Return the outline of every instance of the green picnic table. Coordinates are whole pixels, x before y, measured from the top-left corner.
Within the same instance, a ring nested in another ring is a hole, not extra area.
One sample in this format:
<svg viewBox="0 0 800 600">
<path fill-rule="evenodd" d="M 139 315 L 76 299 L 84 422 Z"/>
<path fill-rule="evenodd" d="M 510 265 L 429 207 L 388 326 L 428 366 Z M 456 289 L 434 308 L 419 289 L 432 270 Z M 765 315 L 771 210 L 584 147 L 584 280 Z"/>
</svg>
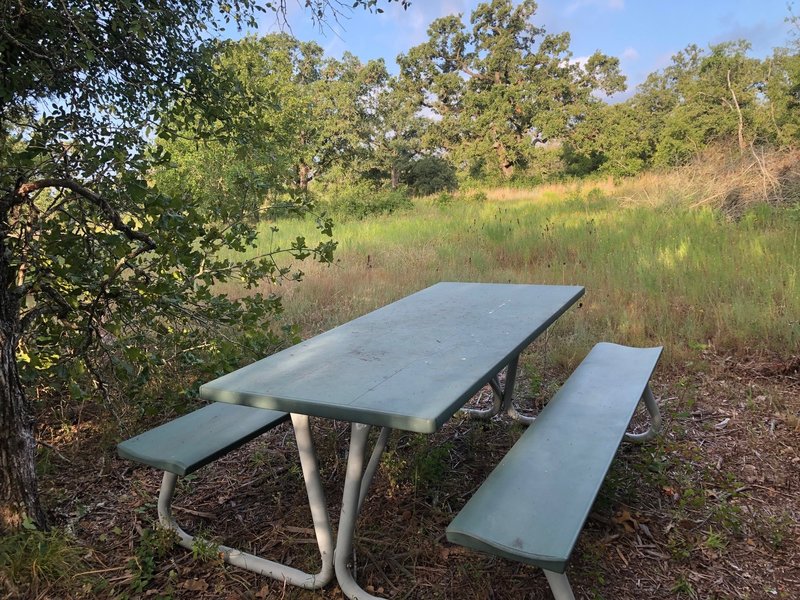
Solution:
<svg viewBox="0 0 800 600">
<path fill-rule="evenodd" d="M 512 361 L 515 370 L 519 354 L 585 293 L 581 286 L 465 283 L 444 282 L 432 286 L 308 340 L 201 386 L 199 395 L 206 399 L 290 413 L 299 440 L 311 440 L 308 416 L 352 422 L 349 454 L 337 537 L 333 549 L 327 542 L 332 536 L 313 446 L 306 442 L 299 448 L 323 564 L 333 561 L 336 579 L 348 598 L 373 598 L 356 583 L 348 566 L 357 515 L 392 428 L 419 433 L 434 433 L 474 395 Z M 383 427 L 366 469 L 364 465 L 368 435 L 372 426 Z M 327 568 L 316 574 L 295 583 L 316 587 L 326 585 Z M 511 394 L 504 395 L 505 409 L 509 408 Z M 286 575 L 278 568 L 274 576 L 285 579 Z"/>
<path fill-rule="evenodd" d="M 583 287 L 558 285 L 439 283 L 352 321 L 203 385 L 199 394 L 213 404 L 119 444 L 119 455 L 165 470 L 158 506 L 160 521 L 177 532 L 180 544 L 192 549 L 196 541 L 175 522 L 170 507 L 177 477 L 191 472 L 291 417 L 321 559 L 320 572 L 312 573 L 220 545 L 225 562 L 308 589 L 322 588 L 335 577 L 347 597 L 360 600 L 376 598 L 360 587 L 348 566 L 357 518 L 392 428 L 421 433 L 434 433 L 460 409 L 475 418 L 488 419 L 502 413 L 531 426 L 461 510 L 446 531 L 449 541 L 483 552 L 542 567 L 557 600 L 573 600 L 573 593 L 564 573 L 575 543 L 620 442 L 649 440 L 661 424 L 657 405 L 648 383 L 662 349 L 636 348 L 598 343 L 536 419 L 518 414 L 511 399 L 520 353 L 584 294 Z M 312 417 L 351 422 L 351 437 L 337 534 L 334 538 L 308 418 Z M 641 434 L 624 433 L 640 400 L 644 401 L 653 418 L 651 429 Z M 487 382 L 495 392 L 492 407 L 482 410 L 462 408 Z M 367 462 L 368 436 L 372 427 L 382 428 Z M 498 376 L 504 368 L 507 372 L 502 386 Z"/>
</svg>

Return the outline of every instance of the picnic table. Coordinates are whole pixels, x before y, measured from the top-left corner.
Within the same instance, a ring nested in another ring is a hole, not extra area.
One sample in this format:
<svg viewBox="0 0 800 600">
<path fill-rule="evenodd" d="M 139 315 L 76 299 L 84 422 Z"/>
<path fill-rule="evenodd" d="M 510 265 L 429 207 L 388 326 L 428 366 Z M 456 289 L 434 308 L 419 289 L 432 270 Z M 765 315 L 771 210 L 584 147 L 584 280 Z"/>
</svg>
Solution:
<svg viewBox="0 0 800 600">
<path fill-rule="evenodd" d="M 353 537 L 358 515 L 392 428 L 419 433 L 437 432 L 480 388 L 490 382 L 498 398 L 490 410 L 471 413 L 484 419 L 505 409 L 513 417 L 519 417 L 511 403 L 511 392 L 519 354 L 584 294 L 583 286 L 463 283 L 439 283 L 352 321 L 203 385 L 199 394 L 204 399 L 290 413 L 295 432 L 323 566 L 319 574 L 309 575 L 268 560 L 259 571 L 298 585 L 315 588 L 325 585 L 334 574 L 345 595 L 351 598 L 374 598 L 356 583 L 347 563 L 352 553 Z M 334 541 L 309 424 L 309 416 L 351 422 L 351 436 L 337 536 Z M 366 457 L 369 433 L 373 426 L 382 428 L 368 461 Z M 505 386 L 501 386 L 496 375 L 509 366 Z"/>
</svg>

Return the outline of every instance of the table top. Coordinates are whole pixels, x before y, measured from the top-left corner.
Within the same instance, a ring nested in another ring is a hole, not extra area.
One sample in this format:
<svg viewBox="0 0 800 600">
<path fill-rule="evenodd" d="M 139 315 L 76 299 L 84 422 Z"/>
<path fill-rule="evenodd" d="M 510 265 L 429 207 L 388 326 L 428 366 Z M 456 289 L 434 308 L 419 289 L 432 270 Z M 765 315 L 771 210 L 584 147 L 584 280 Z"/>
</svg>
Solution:
<svg viewBox="0 0 800 600">
<path fill-rule="evenodd" d="M 201 386 L 201 398 L 425 433 L 433 433 L 504 366 L 584 294 L 583 286 L 463 283 L 441 282 Z"/>
</svg>

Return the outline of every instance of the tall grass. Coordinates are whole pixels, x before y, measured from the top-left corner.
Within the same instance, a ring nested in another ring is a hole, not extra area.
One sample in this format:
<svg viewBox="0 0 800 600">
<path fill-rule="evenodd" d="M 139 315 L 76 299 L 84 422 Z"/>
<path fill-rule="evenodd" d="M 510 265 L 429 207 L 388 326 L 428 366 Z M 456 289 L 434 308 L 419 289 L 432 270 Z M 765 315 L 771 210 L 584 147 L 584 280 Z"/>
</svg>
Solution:
<svg viewBox="0 0 800 600">
<path fill-rule="evenodd" d="M 669 202 L 629 202 L 611 196 L 613 185 L 583 193 L 570 187 L 537 189 L 524 194 L 515 189 L 513 197 L 496 190 L 485 203 L 454 202 L 444 206 L 420 200 L 411 212 L 339 225 L 334 231 L 340 245 L 335 266 L 304 265 L 306 278 L 276 291 L 285 297 L 288 319 L 298 323 L 305 334 L 316 333 L 438 281 L 449 280 L 563 284 L 585 285 L 585 300 L 559 320 L 552 334 L 559 337 L 557 357 L 569 362 L 601 339 L 636 345 L 666 345 L 669 358 L 682 359 L 707 346 L 728 353 L 763 351 L 795 354 L 800 348 L 800 284 L 798 280 L 800 211 L 763 205 L 749 210 L 736 222 L 707 207 L 696 208 Z M 290 240 L 298 235 L 314 236 L 311 222 L 282 222 L 280 235 Z M 230 287 L 231 294 L 243 293 Z"/>
</svg>

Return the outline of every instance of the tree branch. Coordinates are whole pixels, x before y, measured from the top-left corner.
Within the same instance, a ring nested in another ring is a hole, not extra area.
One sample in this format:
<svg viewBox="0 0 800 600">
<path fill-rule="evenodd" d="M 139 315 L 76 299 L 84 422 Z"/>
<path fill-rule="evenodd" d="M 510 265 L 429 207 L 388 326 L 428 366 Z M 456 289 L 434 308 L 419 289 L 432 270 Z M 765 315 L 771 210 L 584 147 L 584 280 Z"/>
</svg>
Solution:
<svg viewBox="0 0 800 600">
<path fill-rule="evenodd" d="M 142 243 L 144 248 L 136 254 L 155 249 L 156 245 L 155 241 L 147 235 L 132 228 L 124 223 L 119 213 L 106 199 L 85 187 L 70 179 L 47 178 L 37 181 L 20 184 L 16 191 L 17 196 L 24 197 L 33 192 L 48 188 L 66 188 L 86 199 L 100 209 L 111 223 L 114 229 L 121 232 L 130 240 Z"/>
</svg>

